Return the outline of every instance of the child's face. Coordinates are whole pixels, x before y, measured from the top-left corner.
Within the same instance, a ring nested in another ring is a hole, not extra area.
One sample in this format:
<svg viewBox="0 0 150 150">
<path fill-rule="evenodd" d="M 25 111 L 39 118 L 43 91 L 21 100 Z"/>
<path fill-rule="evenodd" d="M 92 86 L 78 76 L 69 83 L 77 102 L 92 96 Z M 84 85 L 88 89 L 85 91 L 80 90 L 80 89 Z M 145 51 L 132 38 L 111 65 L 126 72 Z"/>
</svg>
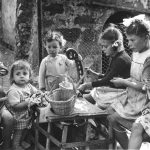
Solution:
<svg viewBox="0 0 150 150">
<path fill-rule="evenodd" d="M 145 37 L 141 37 L 136 35 L 127 35 L 128 40 L 128 44 L 130 48 L 133 52 L 141 52 L 145 50 L 146 50 L 147 46 L 147 39 Z"/>
<path fill-rule="evenodd" d="M 23 86 L 27 84 L 30 78 L 30 75 L 28 70 L 24 69 L 17 69 L 19 70 L 14 70 L 13 76 L 15 83 L 21 86 Z"/>
<path fill-rule="evenodd" d="M 106 56 L 110 56 L 114 54 L 113 50 L 112 49 L 112 43 L 110 41 L 106 40 L 101 40 L 102 51 L 104 52 Z"/>
<path fill-rule="evenodd" d="M 54 40 L 50 42 L 46 42 L 45 47 L 47 51 L 48 54 L 53 57 L 57 57 L 56 56 L 60 50 L 61 48 L 59 42 L 55 40 Z"/>
</svg>

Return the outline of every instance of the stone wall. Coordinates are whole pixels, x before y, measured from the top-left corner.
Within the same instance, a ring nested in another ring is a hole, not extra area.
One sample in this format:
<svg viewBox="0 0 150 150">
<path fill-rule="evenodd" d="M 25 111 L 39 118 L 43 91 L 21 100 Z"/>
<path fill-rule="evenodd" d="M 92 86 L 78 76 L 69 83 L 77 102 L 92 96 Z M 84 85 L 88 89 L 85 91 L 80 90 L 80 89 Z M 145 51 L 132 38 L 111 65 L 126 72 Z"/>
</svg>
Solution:
<svg viewBox="0 0 150 150">
<path fill-rule="evenodd" d="M 114 9 L 107 9 L 98 7 L 94 7 L 82 0 L 72 0 L 68 1 L 62 0 L 58 0 L 60 1 L 43 1 L 43 12 L 43 19 L 42 17 L 43 23 L 43 32 L 42 30 L 43 35 L 48 30 L 57 30 L 61 32 L 64 36 L 64 37 L 67 41 L 66 49 L 68 47 L 76 48 L 75 49 L 82 55 L 83 59 L 88 55 L 90 55 L 94 57 L 95 62 L 93 68 L 97 71 L 101 71 L 101 55 L 100 46 L 97 44 L 98 36 L 101 32 L 103 28 L 103 25 L 110 15 L 114 13 Z"/>
<path fill-rule="evenodd" d="M 111 8 L 115 8 L 125 10 L 131 11 L 135 11 L 143 13 L 150 13 L 150 0 L 89 0 L 91 4 L 99 5 L 101 6 L 105 6 Z"/>
<path fill-rule="evenodd" d="M 0 46 L 1 50 L 2 59 L 0 61 L 3 61 L 5 65 L 9 68 L 12 63 L 13 62 L 18 59 L 27 59 L 32 65 L 33 70 L 34 74 L 34 79 L 36 79 L 35 77 L 37 76 L 39 64 L 38 59 L 38 45 L 37 38 L 38 40 L 37 31 L 37 11 L 36 0 L 1 0 L 2 5 L 1 9 L 2 15 L 2 29 L 3 27 L 2 37 L 4 42 L 13 47 L 14 48 L 10 51 L 7 47 L 4 47 Z M 8 82 L 5 84 L 5 79 L 8 81 L 8 77 L 5 77 L 1 78 L 0 76 L 0 84 L 7 88 Z M 1 40 L 0 39 L 0 44 L 2 44 Z M 4 45 L 7 46 L 6 44 Z"/>
<path fill-rule="evenodd" d="M 49 29 L 61 31 L 67 41 L 66 48 L 69 47 L 75 48 L 82 56 L 84 58 L 88 55 L 94 56 L 94 64 L 93 68 L 97 71 L 102 71 L 102 56 L 101 47 L 97 44 L 98 36 L 102 31 L 105 24 L 110 17 L 111 16 L 116 13 L 120 13 L 122 11 L 141 13 L 150 13 L 150 0 L 112 0 L 68 0 L 41 0 L 42 4 L 42 25 L 42 38 Z M 6 64 L 11 64 L 14 59 L 28 59 L 32 66 L 36 77 L 38 74 L 39 62 L 40 62 L 39 58 L 46 56 L 46 52 L 43 47 L 39 51 L 38 30 L 38 19 L 37 6 L 37 0 L 0 0 L 2 3 L 2 20 L 3 36 L 3 40 L 14 47 L 14 51 L 6 52 L 12 54 L 12 59 L 7 61 Z M 39 57 L 39 52 L 43 55 Z M 3 59 L 4 58 L 2 54 Z"/>
<path fill-rule="evenodd" d="M 2 33 L 4 41 L 9 44 L 15 46 L 15 37 L 16 33 L 15 29 L 16 17 L 16 1 L 18 0 L 2 0 L 1 3 L 2 3 L 1 7 L 2 17 L 2 23 L 3 33 Z"/>
</svg>

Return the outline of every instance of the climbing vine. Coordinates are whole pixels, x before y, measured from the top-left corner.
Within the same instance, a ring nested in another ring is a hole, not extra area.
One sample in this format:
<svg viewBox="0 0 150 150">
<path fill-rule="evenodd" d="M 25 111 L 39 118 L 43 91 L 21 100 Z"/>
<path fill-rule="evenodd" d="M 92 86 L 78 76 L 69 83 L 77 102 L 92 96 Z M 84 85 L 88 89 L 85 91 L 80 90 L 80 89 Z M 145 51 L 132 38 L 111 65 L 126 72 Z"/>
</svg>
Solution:
<svg viewBox="0 0 150 150">
<path fill-rule="evenodd" d="M 33 25 L 32 27 L 33 18 L 34 10 L 33 12 L 34 5 L 36 0 L 18 0 L 17 3 L 17 12 L 16 31 L 16 48 L 15 59 L 28 59 L 30 54 L 30 49 L 32 42 L 32 31 Z"/>
</svg>

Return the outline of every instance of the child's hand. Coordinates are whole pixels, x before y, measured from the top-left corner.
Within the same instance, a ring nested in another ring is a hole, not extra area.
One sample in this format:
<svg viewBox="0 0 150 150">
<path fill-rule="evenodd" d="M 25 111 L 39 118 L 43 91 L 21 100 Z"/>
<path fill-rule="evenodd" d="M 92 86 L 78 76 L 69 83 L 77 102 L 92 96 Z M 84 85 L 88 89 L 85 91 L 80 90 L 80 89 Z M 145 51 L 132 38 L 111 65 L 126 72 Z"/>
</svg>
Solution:
<svg viewBox="0 0 150 150">
<path fill-rule="evenodd" d="M 41 94 L 43 93 L 39 91 L 37 93 L 33 94 L 30 98 L 26 98 L 25 102 L 26 100 L 28 103 L 28 107 L 30 107 L 34 105 L 39 105 L 41 103 L 42 95 L 45 95 L 43 94 L 45 93 Z"/>
<path fill-rule="evenodd" d="M 99 76 L 99 73 L 94 72 L 93 70 L 89 68 L 85 68 L 86 70 L 85 69 L 86 73 L 86 77 L 91 79 L 91 81 L 95 81 L 98 80 Z"/>
<path fill-rule="evenodd" d="M 142 110 L 142 115 L 146 115 L 146 114 L 150 113 L 150 108 L 146 108 Z"/>
<path fill-rule="evenodd" d="M 29 108 L 34 105 L 36 104 L 33 102 L 33 98 L 32 97 L 30 98 L 26 98 L 25 100 L 27 103 L 28 108 Z"/>
<path fill-rule="evenodd" d="M 87 83 L 85 83 L 80 85 L 77 90 L 82 91 L 80 92 L 84 92 L 86 89 L 90 89 L 92 86 L 91 82 Z"/>
<path fill-rule="evenodd" d="M 141 112 L 142 112 L 142 115 L 147 115 L 145 114 L 150 113 L 150 102 L 148 102 L 143 108 Z"/>
<path fill-rule="evenodd" d="M 26 100 L 24 101 L 29 102 L 31 98 L 29 97 L 24 99 Z"/>
</svg>

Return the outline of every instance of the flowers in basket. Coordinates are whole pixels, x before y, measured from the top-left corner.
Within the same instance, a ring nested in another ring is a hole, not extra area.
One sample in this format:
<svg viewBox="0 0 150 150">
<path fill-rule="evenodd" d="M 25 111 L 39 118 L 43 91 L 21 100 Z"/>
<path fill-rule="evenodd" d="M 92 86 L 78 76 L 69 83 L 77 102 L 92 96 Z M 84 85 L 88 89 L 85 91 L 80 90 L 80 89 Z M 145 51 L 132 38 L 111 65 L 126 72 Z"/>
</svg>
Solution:
<svg viewBox="0 0 150 150">
<path fill-rule="evenodd" d="M 59 83 L 59 87 L 63 89 L 73 89 L 73 87 L 72 83 L 71 83 L 67 81 L 61 81 L 63 82 Z"/>
<path fill-rule="evenodd" d="M 46 98 L 45 97 L 45 93 L 43 93 L 39 91 L 38 92 L 32 95 L 31 98 L 30 103 L 35 103 L 37 106 L 42 107 L 46 107 L 48 104 L 48 102 Z"/>
</svg>

